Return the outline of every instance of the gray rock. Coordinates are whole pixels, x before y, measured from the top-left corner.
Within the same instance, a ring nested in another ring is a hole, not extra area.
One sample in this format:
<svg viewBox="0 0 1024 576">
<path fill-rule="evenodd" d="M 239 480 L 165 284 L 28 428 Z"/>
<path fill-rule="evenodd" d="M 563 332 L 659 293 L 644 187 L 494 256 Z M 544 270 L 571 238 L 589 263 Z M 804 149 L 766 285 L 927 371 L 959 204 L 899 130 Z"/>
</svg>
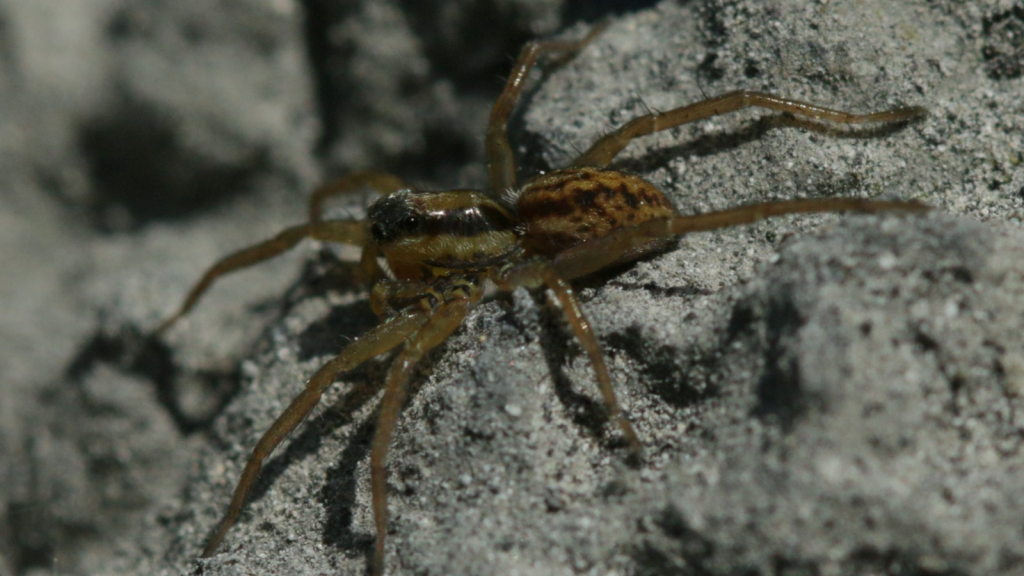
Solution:
<svg viewBox="0 0 1024 576">
<path fill-rule="evenodd" d="M 604 418 L 589 364 L 545 294 L 498 295 L 471 313 L 462 328 L 420 366 L 390 454 L 390 573 L 463 574 L 1020 573 L 1024 555 L 1021 530 L 1022 332 L 1022 119 L 1017 10 L 1005 4 L 708 0 L 660 5 L 614 16 L 607 31 L 575 59 L 545 69 L 512 121 L 523 176 L 563 164 L 607 130 L 651 109 L 662 110 L 740 88 L 767 91 L 855 112 L 925 104 L 929 118 L 894 130 L 821 129 L 750 110 L 652 135 L 630 145 L 615 164 L 657 183 L 684 214 L 779 198 L 838 195 L 916 198 L 939 208 L 933 214 L 788 218 L 683 239 L 665 253 L 577 284 L 607 357 L 621 402 L 647 448 L 640 468 L 626 466 L 621 439 Z M 425 184 L 480 186 L 482 127 L 499 82 L 487 83 L 529 33 L 554 32 L 591 8 L 529 1 L 480 3 L 478 12 L 436 3 L 296 4 L 255 0 L 225 4 L 108 0 L 101 2 L 0 2 L 0 243 L 4 249 L 0 416 L 0 574 L 224 574 L 364 574 L 372 539 L 367 456 L 386 359 L 373 361 L 338 382 L 316 413 L 272 457 L 241 520 L 213 559 L 195 561 L 255 441 L 318 366 L 375 323 L 363 289 L 350 285 L 356 252 L 303 250 L 219 284 L 193 315 L 158 341 L 144 337 L 213 259 L 303 219 L 302 199 L 319 175 L 378 165 Z M 339 202 L 340 213 L 361 216 L 362 198 Z M 578 23 L 563 33 L 576 38 L 588 28 Z"/>
</svg>

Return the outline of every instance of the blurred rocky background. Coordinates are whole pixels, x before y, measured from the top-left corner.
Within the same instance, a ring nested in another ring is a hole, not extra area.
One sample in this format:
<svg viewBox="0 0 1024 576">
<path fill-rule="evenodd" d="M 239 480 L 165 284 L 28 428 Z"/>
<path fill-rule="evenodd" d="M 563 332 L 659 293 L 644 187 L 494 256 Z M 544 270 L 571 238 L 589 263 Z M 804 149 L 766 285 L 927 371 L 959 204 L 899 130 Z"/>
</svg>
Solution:
<svg viewBox="0 0 1024 576">
<path fill-rule="evenodd" d="M 303 220 L 308 192 L 323 180 L 369 166 L 389 170 L 422 187 L 481 187 L 486 117 L 520 46 L 533 36 L 579 37 L 592 23 L 609 18 L 610 28 L 579 56 L 537 75 L 511 128 L 524 173 L 560 165 L 603 133 L 637 115 L 741 88 L 764 90 L 855 111 L 924 104 L 931 114 L 922 122 L 879 133 L 829 133 L 747 112 L 652 136 L 629 147 L 618 164 L 659 184 L 685 213 L 795 196 L 861 195 L 917 198 L 943 212 L 925 218 L 801 218 L 686 239 L 672 252 L 580 285 L 626 408 L 649 449 L 640 469 L 626 467 L 613 430 L 604 426 L 588 365 L 544 298 L 518 293 L 485 303 L 423 369 L 393 449 L 389 565 L 394 574 L 1018 574 L 1024 571 L 1024 361 L 1024 234 L 1024 9 L 1015 2 L 726 0 L 628 1 L 470 0 L 0 0 L 0 535 L 0 576 L 56 574 L 277 574 L 364 573 L 372 532 L 365 457 L 375 404 L 352 390 L 379 382 L 386 364 L 373 363 L 355 374 L 272 460 L 251 504 L 215 559 L 194 561 L 223 508 L 254 440 L 319 363 L 375 322 L 363 289 L 347 284 L 357 252 L 308 246 L 217 286 L 192 317 L 158 340 L 147 336 L 213 259 Z M 334 215 L 361 217 L 366 196 L 336 202 Z"/>
</svg>

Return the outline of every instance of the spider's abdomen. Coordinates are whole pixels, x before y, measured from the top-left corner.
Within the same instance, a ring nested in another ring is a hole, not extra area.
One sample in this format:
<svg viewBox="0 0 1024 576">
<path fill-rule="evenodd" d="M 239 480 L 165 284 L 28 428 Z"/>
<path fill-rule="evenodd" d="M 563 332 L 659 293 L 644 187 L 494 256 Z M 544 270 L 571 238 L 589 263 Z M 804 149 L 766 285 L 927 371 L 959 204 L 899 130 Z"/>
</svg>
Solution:
<svg viewBox="0 0 1024 576">
<path fill-rule="evenodd" d="M 370 206 L 367 213 L 371 234 L 396 277 L 404 279 L 421 279 L 446 275 L 452 272 L 465 272 L 490 268 L 506 260 L 519 250 L 513 219 L 503 207 L 480 192 L 469 190 L 458 190 L 435 192 L 417 192 L 405 189 L 381 198 Z"/>
<path fill-rule="evenodd" d="M 618 229 L 634 226 L 648 220 L 673 216 L 676 212 L 663 193 L 652 184 L 637 176 L 616 171 L 591 168 L 574 168 L 555 171 L 530 180 L 522 189 L 517 204 L 523 232 L 521 242 L 527 253 L 552 256 L 576 245 L 601 238 Z M 640 248 L 641 253 L 656 246 Z"/>
</svg>

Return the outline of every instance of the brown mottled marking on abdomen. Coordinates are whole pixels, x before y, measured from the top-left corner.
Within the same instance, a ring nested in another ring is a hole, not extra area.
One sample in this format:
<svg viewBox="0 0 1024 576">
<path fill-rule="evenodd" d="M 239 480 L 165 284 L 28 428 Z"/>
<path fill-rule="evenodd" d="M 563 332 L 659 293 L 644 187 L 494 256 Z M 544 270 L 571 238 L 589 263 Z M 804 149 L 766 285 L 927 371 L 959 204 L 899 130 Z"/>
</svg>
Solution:
<svg viewBox="0 0 1024 576">
<path fill-rule="evenodd" d="M 675 210 L 660 190 L 640 177 L 616 171 L 591 168 L 559 170 L 534 178 L 523 187 L 517 202 L 518 212 L 523 225 L 522 243 L 528 254 L 554 255 L 577 244 L 602 238 L 618 228 L 630 227 L 651 219 L 668 217 L 675 214 Z"/>
</svg>

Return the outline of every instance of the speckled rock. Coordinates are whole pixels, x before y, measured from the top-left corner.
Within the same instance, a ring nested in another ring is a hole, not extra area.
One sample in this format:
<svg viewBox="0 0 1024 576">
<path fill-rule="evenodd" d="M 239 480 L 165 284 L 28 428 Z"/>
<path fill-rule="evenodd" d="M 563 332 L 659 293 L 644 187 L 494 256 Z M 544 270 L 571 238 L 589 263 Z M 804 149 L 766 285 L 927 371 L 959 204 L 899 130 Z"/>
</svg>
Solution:
<svg viewBox="0 0 1024 576">
<path fill-rule="evenodd" d="M 732 0 L 654 3 L 494 1 L 463 12 L 464 3 L 350 2 L 80 0 L 60 3 L 0 1 L 0 243 L 3 247 L 0 415 L 0 574 L 131 574 L 364 574 L 373 538 L 367 451 L 387 359 L 370 362 L 339 381 L 318 410 L 271 458 L 242 518 L 213 559 L 196 561 L 255 441 L 313 371 L 350 340 L 375 325 L 364 288 L 351 285 L 356 251 L 304 249 L 219 284 L 193 315 L 158 340 L 145 337 L 213 259 L 303 219 L 302 199 L 321 175 L 378 165 L 424 185 L 481 186 L 483 123 L 513 54 L 530 33 L 579 37 L 596 17 L 611 16 L 609 29 L 576 57 L 538 73 L 510 127 L 523 176 L 563 164 L 607 130 L 651 109 L 662 110 L 737 89 L 763 90 L 854 112 L 923 104 L 930 116 L 912 125 L 863 130 L 817 127 L 761 111 L 746 111 L 652 135 L 629 145 L 615 165 L 647 177 L 686 214 L 779 198 L 831 195 L 914 198 L 937 207 L 932 214 L 788 218 L 682 239 L 664 254 L 578 282 L 578 292 L 605 351 L 619 397 L 647 449 L 642 466 L 626 466 L 622 440 L 604 418 L 589 364 L 548 296 L 518 291 L 488 300 L 420 367 L 390 455 L 388 567 L 391 574 L 1018 574 L 1024 569 L 1021 485 L 1023 172 L 1024 116 L 1019 51 L 1013 49 L 1020 11 L 1008 3 Z M 362 215 L 363 197 L 338 205 L 339 214 Z"/>
</svg>

